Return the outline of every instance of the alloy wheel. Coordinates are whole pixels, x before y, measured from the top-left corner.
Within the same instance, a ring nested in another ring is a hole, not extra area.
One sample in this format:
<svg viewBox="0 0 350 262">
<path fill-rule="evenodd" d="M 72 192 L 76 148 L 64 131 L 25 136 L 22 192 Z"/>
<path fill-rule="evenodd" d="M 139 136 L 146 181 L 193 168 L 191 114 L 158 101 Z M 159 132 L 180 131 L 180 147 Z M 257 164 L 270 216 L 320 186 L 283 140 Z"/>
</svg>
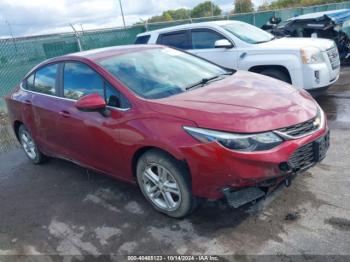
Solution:
<svg viewBox="0 0 350 262">
<path fill-rule="evenodd" d="M 34 160 L 37 156 L 37 152 L 35 143 L 30 135 L 27 131 L 22 131 L 20 135 L 20 140 L 24 150 L 28 156 L 29 158 Z"/>
<path fill-rule="evenodd" d="M 181 191 L 179 186 L 172 174 L 164 167 L 158 164 L 149 164 L 146 168 L 142 174 L 142 180 L 144 189 L 147 195 L 152 202 L 158 207 L 166 211 L 173 211 L 179 208 L 181 201 Z"/>
</svg>

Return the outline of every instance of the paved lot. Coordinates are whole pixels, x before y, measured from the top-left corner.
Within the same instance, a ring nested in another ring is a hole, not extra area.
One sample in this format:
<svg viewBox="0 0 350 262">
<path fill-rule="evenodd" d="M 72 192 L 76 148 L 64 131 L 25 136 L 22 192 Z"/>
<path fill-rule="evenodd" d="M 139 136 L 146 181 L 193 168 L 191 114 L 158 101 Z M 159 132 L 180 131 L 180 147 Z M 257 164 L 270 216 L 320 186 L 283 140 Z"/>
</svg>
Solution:
<svg viewBox="0 0 350 262">
<path fill-rule="evenodd" d="M 21 150 L 6 148 L 7 152 L 0 155 L 0 255 L 13 254 L 69 254 L 73 255 L 126 254 L 213 254 L 221 255 L 234 254 L 244 255 L 261 254 L 350 254 L 350 116 L 350 69 L 345 69 L 339 83 L 318 99 L 328 116 L 332 130 L 331 137 L 332 144 L 328 156 L 323 163 L 294 180 L 292 186 L 278 191 L 269 198 L 255 205 L 235 210 L 230 209 L 218 202 L 208 202 L 187 219 L 179 220 L 172 219 L 155 212 L 144 199 L 138 189 L 132 186 L 86 170 L 66 161 L 53 159 L 44 165 L 34 166 L 29 162 Z"/>
</svg>

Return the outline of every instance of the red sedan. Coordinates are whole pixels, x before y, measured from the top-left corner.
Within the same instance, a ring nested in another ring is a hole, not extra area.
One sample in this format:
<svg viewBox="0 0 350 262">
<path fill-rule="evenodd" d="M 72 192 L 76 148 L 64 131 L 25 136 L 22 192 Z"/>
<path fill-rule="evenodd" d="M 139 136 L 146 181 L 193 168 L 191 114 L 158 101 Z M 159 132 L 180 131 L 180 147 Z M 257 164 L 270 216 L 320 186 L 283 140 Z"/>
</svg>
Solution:
<svg viewBox="0 0 350 262">
<path fill-rule="evenodd" d="M 226 198 L 231 206 L 237 207 L 265 196 L 269 190 L 284 181 L 289 182 L 294 175 L 307 169 L 323 159 L 329 146 L 329 132 L 323 111 L 308 93 L 274 79 L 252 73 L 225 69 L 195 56 L 170 48 L 159 46 L 125 46 L 93 50 L 64 56 L 45 61 L 30 71 L 16 89 L 6 98 L 8 109 L 14 130 L 28 157 L 36 164 L 43 162 L 47 156 L 66 159 L 95 170 L 132 183 L 137 183 L 147 200 L 159 211 L 173 217 L 182 217 L 193 211 L 200 199 L 215 199 Z"/>
</svg>

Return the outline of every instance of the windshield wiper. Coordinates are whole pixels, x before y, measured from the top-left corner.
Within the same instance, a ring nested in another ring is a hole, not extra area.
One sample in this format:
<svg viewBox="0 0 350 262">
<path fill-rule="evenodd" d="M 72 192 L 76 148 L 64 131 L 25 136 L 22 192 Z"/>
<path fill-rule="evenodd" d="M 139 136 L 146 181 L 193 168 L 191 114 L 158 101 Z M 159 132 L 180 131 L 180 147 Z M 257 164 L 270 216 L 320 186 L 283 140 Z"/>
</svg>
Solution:
<svg viewBox="0 0 350 262">
<path fill-rule="evenodd" d="M 205 85 L 209 82 L 216 79 L 220 80 L 222 76 L 226 75 L 230 75 L 233 73 L 224 73 L 219 75 L 218 75 L 208 78 L 204 78 L 197 82 L 191 85 L 186 87 L 185 90 L 189 90 L 197 87 L 201 87 Z"/>
</svg>

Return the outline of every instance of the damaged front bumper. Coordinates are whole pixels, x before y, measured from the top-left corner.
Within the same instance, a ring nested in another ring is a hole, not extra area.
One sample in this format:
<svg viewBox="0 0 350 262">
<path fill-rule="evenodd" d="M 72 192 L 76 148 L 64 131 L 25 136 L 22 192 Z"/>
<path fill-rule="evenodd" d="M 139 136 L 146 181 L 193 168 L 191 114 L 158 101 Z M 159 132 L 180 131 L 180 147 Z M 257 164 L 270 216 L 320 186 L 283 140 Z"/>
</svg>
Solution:
<svg viewBox="0 0 350 262">
<path fill-rule="evenodd" d="M 284 184 L 288 188 L 291 184 L 292 180 L 298 175 L 320 162 L 324 159 L 328 150 L 330 143 L 330 136 L 329 131 L 325 135 L 312 142 L 305 145 L 296 150 L 289 159 L 289 161 L 280 164 L 280 168 L 288 173 L 283 177 L 269 179 L 261 182 L 255 186 L 247 187 L 236 190 L 229 187 L 223 187 L 222 192 L 230 206 L 236 208 L 265 197 L 268 193 L 272 191 L 281 184 Z"/>
<path fill-rule="evenodd" d="M 242 206 L 264 198 L 268 196 L 278 188 L 282 186 L 290 187 L 292 180 L 299 174 L 292 174 L 287 176 L 283 179 L 276 180 L 273 182 L 268 182 L 265 184 L 260 184 L 260 186 L 254 187 L 248 187 L 237 190 L 227 187 L 223 188 L 222 192 L 226 200 L 228 205 L 234 208 L 238 208 Z"/>
</svg>

